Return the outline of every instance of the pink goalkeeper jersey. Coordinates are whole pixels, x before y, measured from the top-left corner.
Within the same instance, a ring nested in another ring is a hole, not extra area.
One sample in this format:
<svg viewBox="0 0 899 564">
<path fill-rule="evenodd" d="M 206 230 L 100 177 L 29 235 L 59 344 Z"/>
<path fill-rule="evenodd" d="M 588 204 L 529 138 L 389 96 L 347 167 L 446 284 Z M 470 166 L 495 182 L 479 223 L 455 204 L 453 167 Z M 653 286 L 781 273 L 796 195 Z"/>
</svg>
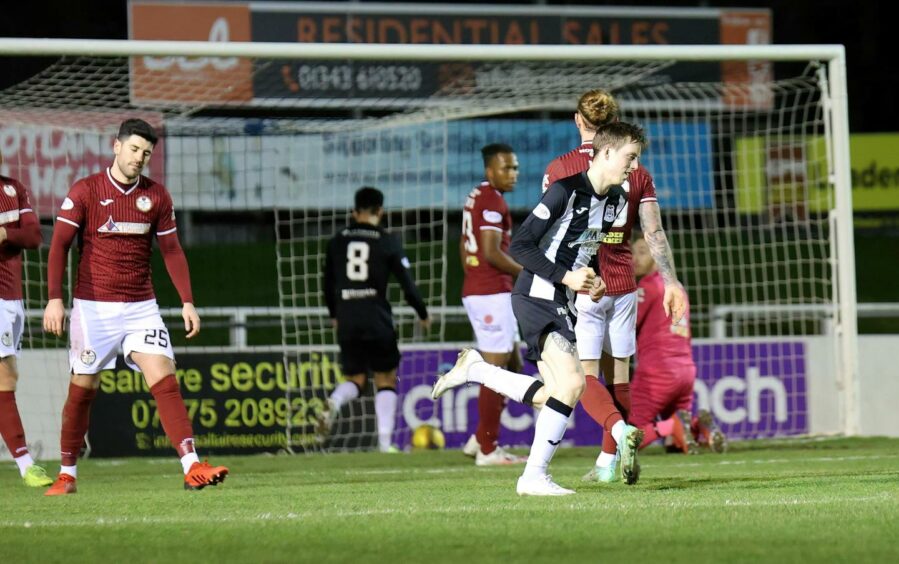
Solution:
<svg viewBox="0 0 899 564">
<path fill-rule="evenodd" d="M 647 372 L 664 371 L 673 366 L 689 365 L 693 363 L 691 348 L 691 334 L 689 322 L 689 303 L 687 302 L 684 316 L 678 324 L 672 325 L 671 320 L 665 313 L 663 306 L 664 290 L 663 280 L 658 271 L 641 278 L 637 290 L 637 301 L 638 305 L 636 330 L 637 342 L 637 364 L 638 370 Z"/>
<path fill-rule="evenodd" d="M 150 265 L 153 237 L 174 233 L 176 229 L 174 210 L 171 196 L 163 185 L 141 175 L 132 185 L 122 185 L 115 180 L 108 169 L 77 181 L 71 188 L 58 213 L 57 220 L 78 227 L 79 259 L 74 297 L 94 301 L 131 302 L 153 299 Z"/>
<path fill-rule="evenodd" d="M 599 273 L 607 287 L 606 294 L 612 296 L 632 293 L 636 288 L 630 244 L 632 227 L 639 221 L 639 204 L 646 202 L 657 202 L 653 179 L 646 169 L 642 166 L 630 174 L 622 186 L 628 194 L 628 201 L 625 208 L 604 239 L 599 249 Z M 543 192 L 553 183 L 564 178 L 578 174 L 588 169 L 593 155 L 592 142 L 586 142 L 579 147 L 553 160 L 546 168 L 543 183 Z"/>
</svg>

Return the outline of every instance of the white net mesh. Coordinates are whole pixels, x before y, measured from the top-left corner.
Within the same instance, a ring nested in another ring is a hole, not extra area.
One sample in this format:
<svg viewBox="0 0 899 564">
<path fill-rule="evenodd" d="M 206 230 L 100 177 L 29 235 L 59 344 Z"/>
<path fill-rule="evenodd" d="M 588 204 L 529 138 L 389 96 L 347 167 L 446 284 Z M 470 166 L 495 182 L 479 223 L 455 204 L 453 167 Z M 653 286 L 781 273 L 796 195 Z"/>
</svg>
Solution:
<svg viewBox="0 0 899 564">
<path fill-rule="evenodd" d="M 388 229 L 401 238 L 413 265 L 413 275 L 436 321 L 429 335 L 418 334 L 409 308 L 396 309 L 404 360 L 400 368 L 400 399 L 394 443 L 408 447 L 411 429 L 424 422 L 443 423 L 450 447 L 467 440 L 477 420 L 473 393 L 434 406 L 425 394 L 437 371 L 454 357 L 452 343 L 472 338 L 459 301 L 461 278 L 456 251 L 459 215 L 465 194 L 483 178 L 479 149 L 492 141 L 512 144 L 523 167 L 518 188 L 506 198 L 519 219 L 538 202 L 544 165 L 579 142 L 570 117 L 577 97 L 585 90 L 601 87 L 616 93 L 626 119 L 642 123 L 651 141 L 643 162 L 654 177 L 680 276 L 691 298 L 696 338 L 756 337 L 766 342 L 744 346 L 701 340 L 696 345 L 699 404 L 710 407 L 735 438 L 807 432 L 807 353 L 789 339 L 825 330 L 834 311 L 830 213 L 833 204 L 822 71 L 814 66 L 794 78 L 750 84 L 659 81 L 658 77 L 673 61 L 441 63 L 417 74 L 363 62 L 297 64 L 236 58 L 206 60 L 207 66 L 249 73 L 256 86 L 270 79 L 297 83 L 296 96 L 278 100 L 247 97 L 240 80 L 222 79 L 213 88 L 200 66 L 194 83 L 171 79 L 173 66 L 199 60 L 165 58 L 64 58 L 33 79 L 4 91 L 0 101 L 4 171 L 31 186 L 46 226 L 44 250 L 26 253 L 26 305 L 32 312 L 22 371 L 65 374 L 64 342 L 42 335 L 38 319 L 46 298 L 45 261 L 50 219 L 73 181 L 109 165 L 112 136 L 123 117 L 142 116 L 165 132 L 149 170 L 173 195 L 205 332 L 198 342 L 176 341 L 182 387 L 191 408 L 199 446 L 219 452 L 317 448 L 373 448 L 377 440 L 371 389 L 347 406 L 327 442 L 315 437 L 315 418 L 341 377 L 334 336 L 321 295 L 321 269 L 326 241 L 346 223 L 354 189 L 369 184 L 385 190 Z M 102 391 L 113 398 L 95 420 L 121 421 L 124 432 L 92 431 L 94 453 L 168 453 L 161 428 L 130 372 L 121 366 L 103 379 Z M 51 405 L 36 406 L 26 429 L 54 447 L 64 386 Z M 176 330 L 178 301 L 158 259 L 153 266 L 159 300 Z M 502 442 L 529 443 L 526 412 L 503 416 L 518 422 Z M 389 92 L 398 83 L 430 93 L 423 99 Z M 353 78 L 354 92 L 338 89 L 345 75 Z M 390 286 L 391 303 L 403 306 L 398 287 Z"/>
</svg>

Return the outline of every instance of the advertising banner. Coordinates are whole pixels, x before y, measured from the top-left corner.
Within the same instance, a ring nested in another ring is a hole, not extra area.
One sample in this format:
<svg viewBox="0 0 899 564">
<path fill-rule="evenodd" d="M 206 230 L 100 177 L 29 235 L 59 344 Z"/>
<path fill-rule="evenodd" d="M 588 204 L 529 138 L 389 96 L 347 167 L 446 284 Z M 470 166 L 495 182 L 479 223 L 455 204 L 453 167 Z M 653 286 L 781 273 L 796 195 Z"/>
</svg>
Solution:
<svg viewBox="0 0 899 564">
<path fill-rule="evenodd" d="M 315 353 L 301 356 L 285 368 L 282 355 L 274 353 L 180 354 L 178 376 L 199 447 L 205 454 L 274 452 L 286 446 L 286 425 L 290 420 L 294 448 L 303 449 L 318 444 L 314 434 L 315 416 L 323 409 L 325 399 L 342 377 L 334 355 Z M 695 409 L 710 409 L 730 439 L 743 439 L 808 433 L 806 350 L 802 342 L 753 342 L 733 344 L 696 344 L 693 351 L 698 366 Z M 458 350 L 406 351 L 399 369 L 397 427 L 393 440 L 400 448 L 408 447 L 412 430 L 426 423 L 442 428 L 449 448 L 460 448 L 474 431 L 477 421 L 477 386 L 466 386 L 449 391 L 435 403 L 429 397 L 437 373 L 452 366 Z M 171 448 L 160 424 L 156 406 L 141 376 L 120 363 L 115 370 L 101 372 L 100 395 L 94 407 L 90 435 L 93 456 L 171 455 Z M 376 434 L 373 401 L 370 392 L 345 407 L 333 436 L 347 446 L 375 446 Z M 530 408 L 510 401 L 502 416 L 501 444 L 527 446 L 532 441 L 535 412 Z M 578 405 L 563 441 L 567 445 L 599 445 L 602 430 Z M 528 364 L 525 372 L 534 373 L 536 368 Z"/>
<path fill-rule="evenodd" d="M 283 208 L 342 209 L 350 207 L 349 195 L 362 185 L 374 185 L 385 192 L 387 206 L 412 209 L 461 206 L 468 192 L 483 179 L 483 162 L 479 150 L 488 143 L 505 142 L 514 148 L 521 168 L 516 190 L 504 196 L 512 209 L 530 210 L 539 202 L 544 169 L 551 160 L 575 147 L 579 140 L 572 120 L 490 120 L 484 119 L 358 131 L 344 134 L 290 135 L 173 136 L 167 139 L 166 179 L 177 208 L 210 210 Z M 644 121 L 650 145 L 639 163 L 652 173 L 662 209 L 709 209 L 714 203 L 713 161 L 710 124 L 704 121 Z"/>
<path fill-rule="evenodd" d="M 130 39 L 307 43 L 360 43 L 414 45 L 663 45 L 771 43 L 771 10 L 760 9 L 569 7 L 492 5 L 386 4 L 306 2 L 235 2 L 221 3 L 130 0 L 129 5 Z M 475 75 L 480 63 L 439 63 L 380 61 L 318 61 L 309 59 L 253 62 L 221 58 L 135 57 L 132 66 L 132 91 L 135 101 L 190 104 L 252 100 L 255 105 L 320 105 L 322 100 L 352 100 L 354 107 L 393 105 L 412 106 L 455 83 L 460 74 Z M 676 80 L 723 80 L 737 82 L 770 79 L 770 62 L 696 63 L 674 65 L 655 78 L 665 82 Z M 729 96 L 725 102 L 733 106 L 761 107 L 771 101 L 764 92 Z"/>
<path fill-rule="evenodd" d="M 16 178 L 33 192 L 36 211 L 43 217 L 54 217 L 60 203 L 76 180 L 104 170 L 114 161 L 113 145 L 121 120 L 134 117 L 145 119 L 155 127 L 162 126 L 161 115 L 149 112 L 86 112 L 43 110 L 35 111 L 0 112 L 0 152 L 2 159 L 0 174 Z M 165 143 L 159 143 L 143 173 L 164 183 L 165 159 Z"/>
</svg>

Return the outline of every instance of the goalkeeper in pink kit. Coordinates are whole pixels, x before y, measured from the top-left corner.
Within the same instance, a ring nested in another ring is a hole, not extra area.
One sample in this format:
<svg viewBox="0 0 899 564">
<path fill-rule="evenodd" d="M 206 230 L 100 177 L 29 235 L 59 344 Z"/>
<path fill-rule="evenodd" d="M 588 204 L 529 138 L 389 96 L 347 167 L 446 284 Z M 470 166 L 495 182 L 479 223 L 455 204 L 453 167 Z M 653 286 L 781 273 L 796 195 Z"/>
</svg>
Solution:
<svg viewBox="0 0 899 564">
<path fill-rule="evenodd" d="M 674 324 L 663 308 L 664 284 L 645 240 L 638 235 L 631 244 L 635 274 L 639 280 L 637 291 L 637 320 L 636 324 L 637 356 L 636 368 L 631 383 L 631 402 L 630 423 L 644 431 L 643 448 L 660 438 L 665 438 L 670 452 L 697 453 L 699 446 L 707 447 L 716 452 L 723 452 L 726 447 L 726 439 L 707 410 L 700 410 L 696 417 L 692 417 L 693 393 L 696 371 L 691 348 L 690 314 L 688 302 L 683 316 Z"/>
</svg>

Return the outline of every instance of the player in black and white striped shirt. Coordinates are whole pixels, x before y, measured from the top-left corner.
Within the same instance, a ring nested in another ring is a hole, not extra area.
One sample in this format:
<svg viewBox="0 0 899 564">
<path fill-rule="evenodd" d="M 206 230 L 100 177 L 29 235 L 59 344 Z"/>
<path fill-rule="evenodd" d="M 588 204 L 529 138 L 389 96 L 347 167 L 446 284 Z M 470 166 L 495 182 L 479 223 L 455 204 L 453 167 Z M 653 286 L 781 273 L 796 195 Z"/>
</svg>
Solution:
<svg viewBox="0 0 899 564">
<path fill-rule="evenodd" d="M 517 484 L 518 495 L 558 496 L 575 493 L 554 483 L 547 472 L 549 463 L 563 437 L 568 420 L 585 387 L 585 376 L 577 355 L 575 343 L 573 304 L 576 291 L 589 291 L 594 300 L 601 299 L 605 285 L 589 265 L 604 234 L 608 232 L 619 209 L 619 198 L 627 198 L 620 186 L 638 165 L 638 158 L 646 143 L 643 130 L 631 124 L 619 122 L 601 126 L 597 131 L 594 146 L 598 147 L 588 170 L 552 184 L 536 207 L 516 232 L 509 251 L 523 267 L 513 291 L 513 308 L 528 347 L 528 358 L 536 362 L 544 381 L 510 372 L 486 363 L 474 349 L 462 351 L 453 369 L 438 379 L 431 394 L 435 399 L 449 389 L 468 382 L 480 383 L 514 400 L 542 408 L 535 424 L 535 435 L 526 467 Z M 604 420 L 621 448 L 623 474 L 627 480 L 638 471 L 636 453 L 642 438 L 641 430 L 625 424 L 607 392 L 608 417 Z"/>
</svg>

